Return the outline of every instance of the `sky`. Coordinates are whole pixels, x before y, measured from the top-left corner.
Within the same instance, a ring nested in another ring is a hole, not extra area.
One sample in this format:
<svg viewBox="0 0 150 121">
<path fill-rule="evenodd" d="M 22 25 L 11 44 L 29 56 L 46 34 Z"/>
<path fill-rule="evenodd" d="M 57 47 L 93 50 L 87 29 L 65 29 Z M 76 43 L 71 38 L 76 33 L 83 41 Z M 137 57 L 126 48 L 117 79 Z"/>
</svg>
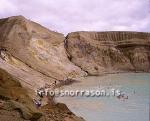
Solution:
<svg viewBox="0 0 150 121">
<path fill-rule="evenodd" d="M 66 34 L 70 32 L 77 31 L 139 31 L 150 32 L 150 0 L 0 0 L 0 18 L 4 18 L 6 17 L 13 16 L 22 15 L 28 19 L 32 20 L 52 30 L 62 33 Z"/>
</svg>

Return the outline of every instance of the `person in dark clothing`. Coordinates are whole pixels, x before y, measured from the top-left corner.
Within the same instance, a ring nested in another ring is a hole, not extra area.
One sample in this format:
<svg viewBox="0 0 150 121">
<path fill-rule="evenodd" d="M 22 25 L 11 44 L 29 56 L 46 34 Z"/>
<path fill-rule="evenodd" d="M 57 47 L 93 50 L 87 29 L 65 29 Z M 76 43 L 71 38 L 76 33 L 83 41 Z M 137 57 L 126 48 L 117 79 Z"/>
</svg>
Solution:
<svg viewBox="0 0 150 121">
<path fill-rule="evenodd" d="M 38 100 L 34 99 L 34 102 L 37 108 L 41 107 L 42 103 L 41 104 L 41 99 Z"/>
<path fill-rule="evenodd" d="M 57 82 L 55 81 L 54 85 L 55 83 L 55 87 Z"/>
<path fill-rule="evenodd" d="M 45 95 L 45 89 L 43 88 L 41 88 L 37 90 L 37 95 L 41 97 L 42 99 Z"/>
<path fill-rule="evenodd" d="M 4 51 L 8 51 L 4 48 L 0 48 L 0 59 L 1 57 L 4 61 L 5 59 L 5 55 L 1 53 Z"/>
</svg>

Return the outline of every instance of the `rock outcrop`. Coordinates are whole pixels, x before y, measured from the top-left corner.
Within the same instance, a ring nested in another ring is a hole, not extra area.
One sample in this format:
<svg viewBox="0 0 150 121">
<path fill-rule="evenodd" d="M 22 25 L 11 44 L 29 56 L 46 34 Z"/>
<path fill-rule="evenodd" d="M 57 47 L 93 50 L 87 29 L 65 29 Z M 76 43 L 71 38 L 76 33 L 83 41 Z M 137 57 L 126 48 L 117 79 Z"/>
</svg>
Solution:
<svg viewBox="0 0 150 121">
<path fill-rule="evenodd" d="M 42 115 L 43 114 L 39 112 L 34 105 L 34 104 L 31 98 L 29 97 L 28 92 L 25 88 L 23 88 L 18 80 L 14 77 L 5 71 L 6 70 L 0 69 L 0 119 L 1 121 L 10 120 L 21 120 L 19 121 L 25 120 L 29 120 L 33 119 L 35 120 L 39 119 Z"/>
<path fill-rule="evenodd" d="M 65 46 L 69 55 L 70 55 L 70 60 L 85 71 L 90 75 L 100 75 L 106 73 L 128 72 L 132 71 L 135 72 L 135 71 L 148 72 L 150 71 L 150 33 L 136 32 L 72 32 L 74 33 L 69 33 L 65 41 L 66 45 Z"/>
<path fill-rule="evenodd" d="M 65 104 L 57 103 L 55 106 L 51 107 L 48 104 L 42 107 L 40 108 L 42 109 L 37 109 L 32 99 L 28 94 L 28 90 L 21 86 L 20 82 L 14 77 L 1 68 L 0 70 L 0 121 L 42 121 L 81 121 L 85 121 L 84 119 L 76 116 L 69 110 Z"/>
<path fill-rule="evenodd" d="M 28 20 L 22 16 L 13 16 L 15 17 L 10 17 L 5 19 L 1 19 L 0 22 L 0 48 L 4 48 L 10 54 L 15 58 L 21 61 L 30 67 L 39 72 L 44 74 L 54 79 L 63 79 L 69 77 L 74 77 L 78 75 L 84 75 L 85 73 L 81 71 L 81 69 L 73 64 L 68 60 L 64 46 L 64 42 L 63 42 L 65 38 L 62 34 L 49 30 L 38 24 L 29 20 Z"/>
</svg>

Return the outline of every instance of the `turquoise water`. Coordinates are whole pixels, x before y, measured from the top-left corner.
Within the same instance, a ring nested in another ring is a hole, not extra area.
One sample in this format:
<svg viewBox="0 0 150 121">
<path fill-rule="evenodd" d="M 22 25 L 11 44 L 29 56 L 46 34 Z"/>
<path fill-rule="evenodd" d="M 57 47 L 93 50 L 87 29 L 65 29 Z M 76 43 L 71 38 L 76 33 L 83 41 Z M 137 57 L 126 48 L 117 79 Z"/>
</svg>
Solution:
<svg viewBox="0 0 150 121">
<path fill-rule="evenodd" d="M 78 79 L 82 82 L 78 83 L 74 83 L 73 85 L 69 86 L 65 86 L 64 89 L 70 90 L 74 90 L 79 89 L 77 90 L 98 89 L 104 88 L 111 89 L 118 89 L 124 93 L 128 96 L 128 99 L 118 99 L 118 98 L 114 96 L 106 97 L 80 97 L 82 96 L 76 97 L 59 97 L 58 96 L 57 101 L 65 103 L 69 108 L 69 109 L 77 115 L 83 117 L 87 121 L 149 121 L 149 116 L 150 104 L 149 106 L 150 100 L 150 74 L 146 73 L 128 73 L 124 74 L 113 74 L 101 77 L 90 77 L 82 78 Z"/>
</svg>

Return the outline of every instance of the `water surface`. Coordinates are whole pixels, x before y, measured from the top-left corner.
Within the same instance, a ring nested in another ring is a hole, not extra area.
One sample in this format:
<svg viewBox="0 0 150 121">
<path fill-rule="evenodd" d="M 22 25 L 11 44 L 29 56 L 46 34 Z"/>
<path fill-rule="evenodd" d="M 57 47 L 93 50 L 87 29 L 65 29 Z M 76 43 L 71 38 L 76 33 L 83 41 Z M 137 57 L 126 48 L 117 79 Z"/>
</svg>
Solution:
<svg viewBox="0 0 150 121">
<path fill-rule="evenodd" d="M 124 74 L 112 74 L 100 77 L 94 77 L 94 76 L 82 78 L 78 79 L 82 82 L 78 83 L 75 83 L 69 86 L 66 86 L 63 88 L 69 90 L 74 89 L 72 90 L 79 89 L 77 90 L 84 89 L 96 89 L 105 88 L 110 89 L 112 88 L 121 90 L 124 93 L 128 96 L 128 99 L 117 99 L 119 98 L 113 96 L 107 97 L 61 97 L 57 98 L 58 101 L 67 104 L 67 105 L 71 111 L 75 113 L 77 115 L 83 117 L 88 121 L 149 121 L 149 112 L 150 104 L 149 106 L 150 100 L 150 74 L 146 73 L 128 73 Z"/>
</svg>

